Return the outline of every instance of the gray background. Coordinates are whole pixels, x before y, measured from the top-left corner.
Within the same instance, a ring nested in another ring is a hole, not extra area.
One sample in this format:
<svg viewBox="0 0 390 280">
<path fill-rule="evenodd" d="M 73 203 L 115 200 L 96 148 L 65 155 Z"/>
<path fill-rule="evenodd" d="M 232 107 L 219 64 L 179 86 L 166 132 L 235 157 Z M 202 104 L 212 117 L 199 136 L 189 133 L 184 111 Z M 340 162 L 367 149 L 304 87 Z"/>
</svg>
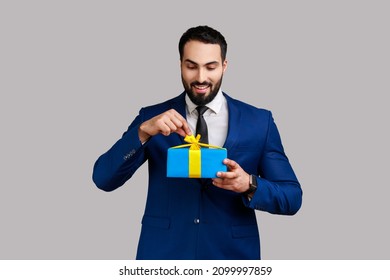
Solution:
<svg viewBox="0 0 390 280">
<path fill-rule="evenodd" d="M 187 28 L 201 24 L 207 24 L 221 31 L 228 41 L 228 67 L 222 88 L 232 96 L 272 111 L 282 136 L 285 148 L 304 190 L 304 202 L 300 212 L 292 217 L 258 213 L 263 259 L 388 259 L 390 255 L 388 216 L 389 212 L 388 196 L 389 118 L 388 110 L 390 50 L 389 30 L 390 22 L 388 1 L 145 1 L 0 1 L 0 93 L 0 120 L 1 124 L 0 167 L 0 259 L 134 259 L 146 194 L 146 164 L 121 188 L 111 193 L 98 190 L 90 180 L 94 161 L 117 140 L 137 114 L 140 107 L 157 103 L 182 92 L 177 45 L 180 36 Z"/>
</svg>

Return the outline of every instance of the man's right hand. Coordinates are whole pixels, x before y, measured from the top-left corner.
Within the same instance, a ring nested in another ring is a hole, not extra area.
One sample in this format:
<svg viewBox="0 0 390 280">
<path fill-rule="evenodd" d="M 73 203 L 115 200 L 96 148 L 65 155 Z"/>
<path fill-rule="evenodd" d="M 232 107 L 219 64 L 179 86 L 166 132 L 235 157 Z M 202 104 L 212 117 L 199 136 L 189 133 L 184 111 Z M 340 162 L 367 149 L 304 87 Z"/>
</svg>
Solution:
<svg viewBox="0 0 390 280">
<path fill-rule="evenodd" d="M 143 143 L 153 136 L 160 133 L 167 136 L 174 132 L 184 137 L 187 135 L 191 135 L 192 133 L 185 118 L 174 109 L 171 109 L 146 121 L 140 125 L 138 132 L 140 141 Z"/>
</svg>

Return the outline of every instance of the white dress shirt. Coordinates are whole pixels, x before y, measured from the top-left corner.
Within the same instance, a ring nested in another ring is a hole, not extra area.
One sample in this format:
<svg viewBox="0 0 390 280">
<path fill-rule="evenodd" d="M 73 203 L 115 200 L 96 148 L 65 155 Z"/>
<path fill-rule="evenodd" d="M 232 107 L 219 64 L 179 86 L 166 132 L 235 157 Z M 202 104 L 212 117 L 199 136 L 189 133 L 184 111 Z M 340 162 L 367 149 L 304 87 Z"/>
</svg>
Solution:
<svg viewBox="0 0 390 280">
<path fill-rule="evenodd" d="M 211 102 L 205 105 L 209 108 L 203 115 L 208 127 L 208 134 L 209 144 L 222 147 L 224 144 L 227 136 L 228 128 L 228 107 L 226 99 L 223 95 L 220 89 L 216 96 Z M 185 99 L 186 103 L 186 115 L 187 121 L 192 132 L 195 136 L 196 130 L 196 125 L 198 117 L 198 113 L 196 109 L 197 105 L 193 103 L 190 99 L 186 93 Z"/>
</svg>

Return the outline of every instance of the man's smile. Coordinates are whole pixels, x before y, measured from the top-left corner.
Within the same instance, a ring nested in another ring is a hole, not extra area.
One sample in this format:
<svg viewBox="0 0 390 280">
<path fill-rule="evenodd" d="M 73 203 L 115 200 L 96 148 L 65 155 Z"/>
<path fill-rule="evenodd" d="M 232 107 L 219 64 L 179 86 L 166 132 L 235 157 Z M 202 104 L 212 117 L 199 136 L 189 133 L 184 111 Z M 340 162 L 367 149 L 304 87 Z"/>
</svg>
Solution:
<svg viewBox="0 0 390 280">
<path fill-rule="evenodd" d="M 207 92 L 211 85 L 209 84 L 192 84 L 193 89 L 194 87 L 195 92 L 199 94 L 203 94 L 207 93 Z"/>
</svg>

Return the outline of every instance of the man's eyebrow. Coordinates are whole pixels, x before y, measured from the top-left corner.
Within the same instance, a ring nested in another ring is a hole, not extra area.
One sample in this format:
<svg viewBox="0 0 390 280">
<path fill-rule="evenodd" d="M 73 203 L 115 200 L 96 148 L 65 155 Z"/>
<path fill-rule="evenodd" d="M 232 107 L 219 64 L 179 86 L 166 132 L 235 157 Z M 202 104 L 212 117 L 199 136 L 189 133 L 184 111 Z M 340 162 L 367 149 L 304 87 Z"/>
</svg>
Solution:
<svg viewBox="0 0 390 280">
<path fill-rule="evenodd" d="M 206 66 L 214 64 L 219 64 L 219 62 L 217 61 L 213 61 L 209 62 L 205 64 Z M 188 62 L 192 64 L 199 65 L 199 64 L 189 59 L 185 59 L 185 62 Z"/>
</svg>

